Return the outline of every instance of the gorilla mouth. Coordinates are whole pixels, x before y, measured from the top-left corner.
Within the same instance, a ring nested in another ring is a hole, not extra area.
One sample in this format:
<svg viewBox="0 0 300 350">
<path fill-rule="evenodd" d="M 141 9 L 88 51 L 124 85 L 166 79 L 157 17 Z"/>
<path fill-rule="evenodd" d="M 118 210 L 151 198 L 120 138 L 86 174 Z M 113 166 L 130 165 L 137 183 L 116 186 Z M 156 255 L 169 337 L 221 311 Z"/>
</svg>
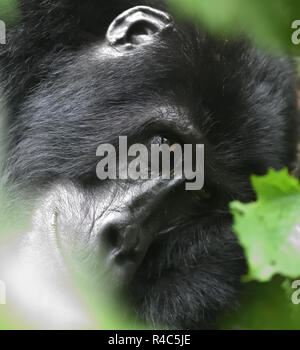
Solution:
<svg viewBox="0 0 300 350">
<path fill-rule="evenodd" d="M 125 290 L 125 294 L 141 319 L 153 323 L 154 319 L 156 324 L 171 325 L 177 324 L 180 329 L 184 323 L 187 328 L 204 327 L 209 327 L 209 319 L 213 320 L 218 311 L 224 308 L 225 300 L 231 300 L 233 308 L 236 304 L 236 296 L 240 287 L 240 277 L 246 273 L 247 269 L 243 252 L 230 228 L 228 220 L 228 227 L 226 224 L 221 231 L 216 225 L 208 236 L 206 226 L 201 224 L 179 227 L 157 238 L 150 246 L 136 273 Z M 183 320 L 181 315 L 183 310 L 190 316 Z M 164 315 L 173 315 L 172 320 L 168 320 Z M 161 313 L 161 310 L 168 310 L 168 313 Z M 198 312 L 191 313 L 196 308 Z"/>
</svg>

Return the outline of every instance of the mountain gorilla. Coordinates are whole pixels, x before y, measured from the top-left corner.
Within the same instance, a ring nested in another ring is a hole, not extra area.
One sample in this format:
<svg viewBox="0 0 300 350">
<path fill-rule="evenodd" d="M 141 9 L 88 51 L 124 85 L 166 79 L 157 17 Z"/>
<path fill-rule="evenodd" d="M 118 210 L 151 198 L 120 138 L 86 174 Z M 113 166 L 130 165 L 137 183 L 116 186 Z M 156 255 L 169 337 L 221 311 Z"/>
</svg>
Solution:
<svg viewBox="0 0 300 350">
<path fill-rule="evenodd" d="M 243 253 L 232 231 L 232 219 L 227 206 L 231 200 L 250 201 L 254 199 L 249 180 L 250 174 L 265 174 L 269 168 L 293 168 L 296 150 L 296 76 L 293 65 L 286 58 L 269 55 L 255 48 L 245 39 L 217 38 L 205 32 L 202 28 L 178 18 L 163 0 L 20 0 L 21 21 L 8 32 L 7 45 L 0 48 L 1 81 L 8 110 L 7 127 L 8 147 L 4 173 L 6 183 L 37 198 L 37 210 L 31 235 L 20 248 L 51 258 L 47 266 L 55 272 L 55 259 L 60 260 L 59 267 L 76 252 L 91 263 L 90 274 L 97 280 L 101 266 L 108 265 L 109 274 L 125 295 L 138 318 L 156 326 L 162 325 L 174 328 L 212 328 L 219 312 L 237 305 L 240 280 L 246 269 Z M 119 136 L 127 136 L 130 143 L 154 144 L 205 144 L 205 187 L 200 191 L 186 191 L 183 181 L 174 180 L 100 181 L 96 175 L 96 149 L 101 144 L 107 143 L 117 146 Z M 45 266 L 37 261 L 33 261 L 34 266 Z"/>
</svg>

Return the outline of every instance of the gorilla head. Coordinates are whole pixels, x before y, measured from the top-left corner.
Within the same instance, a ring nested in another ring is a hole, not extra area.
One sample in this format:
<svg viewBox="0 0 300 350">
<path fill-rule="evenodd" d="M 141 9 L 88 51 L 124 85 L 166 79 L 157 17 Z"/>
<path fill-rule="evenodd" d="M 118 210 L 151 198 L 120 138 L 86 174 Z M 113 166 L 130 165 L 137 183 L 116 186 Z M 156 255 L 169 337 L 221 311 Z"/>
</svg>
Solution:
<svg viewBox="0 0 300 350">
<path fill-rule="evenodd" d="M 21 0 L 21 18 L 19 24 L 9 32 L 7 44 L 0 53 L 1 79 L 9 111 L 7 123 L 9 143 L 4 176 L 8 183 L 33 194 L 39 189 L 40 214 L 37 226 L 50 235 L 52 231 L 49 217 L 55 222 L 55 237 L 64 256 L 73 251 L 80 251 L 91 260 L 94 267 L 91 272 L 97 279 L 98 265 L 108 264 L 113 280 L 120 285 L 138 316 L 149 323 L 177 328 L 209 328 L 221 310 L 236 305 L 240 279 L 246 269 L 242 251 L 232 231 L 228 203 L 232 200 L 250 201 L 254 199 L 249 180 L 250 174 L 263 174 L 270 168 L 292 167 L 295 156 L 296 130 L 296 92 L 295 73 L 289 61 L 281 57 L 272 57 L 252 47 L 247 40 L 231 40 L 213 37 L 200 28 L 177 18 L 162 0 L 87 0 Z M 186 191 L 183 181 L 175 179 L 168 181 L 160 179 L 100 181 L 96 175 L 97 158 L 96 151 L 99 145 L 108 143 L 117 147 L 120 136 L 127 136 L 130 144 L 200 144 L 205 144 L 205 188 L 200 191 Z M 104 253 L 105 260 L 99 258 L 100 251 Z"/>
</svg>

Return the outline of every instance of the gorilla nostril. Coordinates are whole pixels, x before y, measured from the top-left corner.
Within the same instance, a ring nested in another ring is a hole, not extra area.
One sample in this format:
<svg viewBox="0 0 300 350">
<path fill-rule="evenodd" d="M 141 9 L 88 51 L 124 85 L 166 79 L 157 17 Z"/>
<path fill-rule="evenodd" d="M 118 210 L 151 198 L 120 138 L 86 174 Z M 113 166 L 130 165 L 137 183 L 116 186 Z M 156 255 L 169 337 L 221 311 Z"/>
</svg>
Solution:
<svg viewBox="0 0 300 350">
<path fill-rule="evenodd" d="M 111 250 L 115 252 L 119 255 L 123 255 L 128 257 L 131 255 L 136 255 L 140 241 L 139 233 L 136 227 L 132 227 L 124 225 L 116 224 L 115 222 L 107 224 L 104 228 L 100 233 L 100 240 L 106 249 Z"/>
<path fill-rule="evenodd" d="M 121 243 L 120 240 L 120 232 L 118 228 L 115 225 L 111 224 L 107 226 L 101 234 L 101 240 L 107 248 L 118 248 Z"/>
</svg>

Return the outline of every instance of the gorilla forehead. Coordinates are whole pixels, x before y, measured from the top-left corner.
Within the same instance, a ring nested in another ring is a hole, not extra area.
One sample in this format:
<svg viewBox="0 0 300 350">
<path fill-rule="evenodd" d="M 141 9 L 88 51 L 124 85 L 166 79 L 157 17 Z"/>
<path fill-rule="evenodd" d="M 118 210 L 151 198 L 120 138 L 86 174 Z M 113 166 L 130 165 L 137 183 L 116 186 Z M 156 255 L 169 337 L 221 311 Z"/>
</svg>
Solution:
<svg viewBox="0 0 300 350">
<path fill-rule="evenodd" d="M 11 131 L 13 142 L 19 140 L 12 152 L 11 162 L 19 174 L 28 173 L 30 181 L 41 181 L 51 175 L 84 176 L 95 172 L 95 153 L 99 144 L 108 142 L 116 144 L 120 135 L 130 136 L 135 141 L 145 140 L 156 132 L 161 133 L 168 129 L 167 123 L 180 126 L 191 125 L 199 135 L 206 135 L 206 141 L 225 166 L 236 170 L 246 160 L 256 159 L 258 165 L 264 161 L 267 167 L 284 157 L 283 149 L 272 141 L 275 135 L 279 141 L 283 141 L 287 126 L 281 117 L 287 107 L 287 100 L 282 98 L 283 93 L 289 94 L 290 85 L 286 84 L 285 90 L 275 86 L 279 81 L 284 84 L 289 78 L 288 74 L 283 77 L 279 67 L 286 73 L 287 61 L 267 58 L 244 43 L 213 39 L 196 29 L 182 27 L 175 31 L 164 33 L 163 39 L 124 55 L 110 54 L 103 45 L 103 41 L 99 39 L 86 42 L 85 46 L 72 49 L 69 53 L 58 52 L 40 59 L 46 78 L 37 83 L 23 103 L 20 113 L 15 115 Z M 270 118 L 276 127 L 266 134 L 261 126 Z M 248 130 L 256 130 L 255 138 Z M 183 142 L 192 142 L 183 136 Z M 255 69 L 257 75 L 250 73 Z"/>
</svg>

